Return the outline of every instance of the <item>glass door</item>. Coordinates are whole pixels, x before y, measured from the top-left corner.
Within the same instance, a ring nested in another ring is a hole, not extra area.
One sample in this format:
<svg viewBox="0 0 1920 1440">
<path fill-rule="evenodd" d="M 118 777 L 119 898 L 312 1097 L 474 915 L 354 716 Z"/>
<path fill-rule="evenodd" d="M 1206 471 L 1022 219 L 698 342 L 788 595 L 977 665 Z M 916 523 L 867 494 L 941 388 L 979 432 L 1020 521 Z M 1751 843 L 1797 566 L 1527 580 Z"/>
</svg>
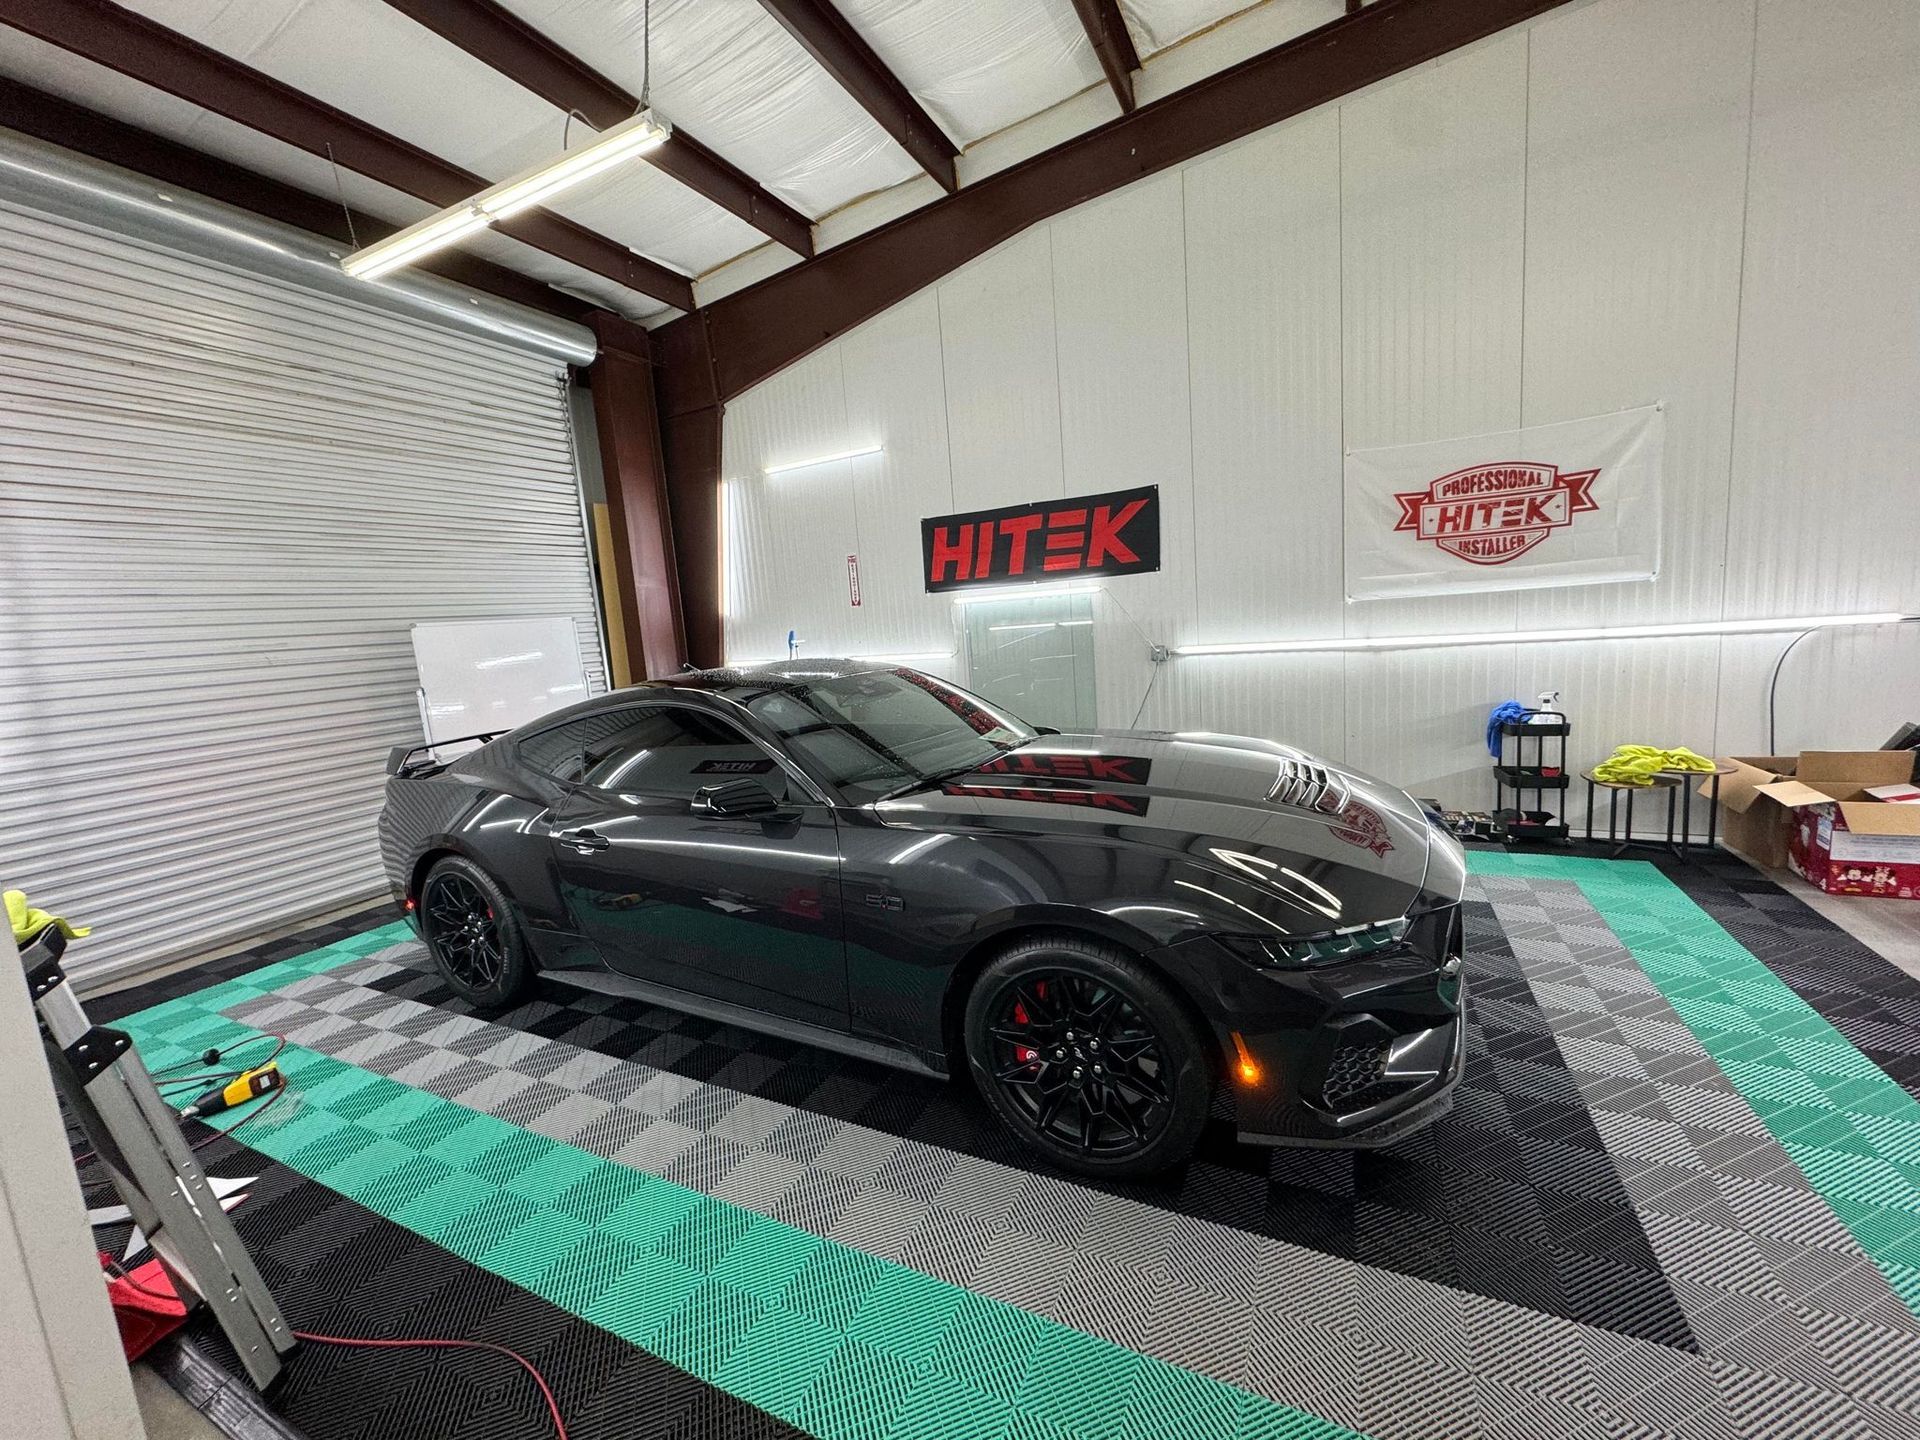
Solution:
<svg viewBox="0 0 1920 1440">
<path fill-rule="evenodd" d="M 960 605 L 968 664 L 967 687 L 1030 723 L 1069 732 L 1088 731 L 1096 726 L 1094 593 L 1057 593 Z"/>
</svg>

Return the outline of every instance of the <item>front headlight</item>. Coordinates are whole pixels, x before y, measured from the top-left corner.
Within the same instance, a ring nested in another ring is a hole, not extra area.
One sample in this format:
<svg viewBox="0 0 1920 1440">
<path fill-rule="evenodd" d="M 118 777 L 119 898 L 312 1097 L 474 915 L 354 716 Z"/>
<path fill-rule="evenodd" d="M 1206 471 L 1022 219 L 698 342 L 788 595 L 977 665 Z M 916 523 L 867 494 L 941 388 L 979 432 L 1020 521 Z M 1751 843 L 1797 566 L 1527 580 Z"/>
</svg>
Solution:
<svg viewBox="0 0 1920 1440">
<path fill-rule="evenodd" d="M 1309 968 L 1361 958 L 1392 947 L 1403 939 L 1411 926 L 1410 918 L 1403 917 L 1389 921 L 1349 927 L 1298 938 L 1267 937 L 1251 935 L 1223 935 L 1218 938 L 1243 959 L 1265 968 Z"/>
</svg>

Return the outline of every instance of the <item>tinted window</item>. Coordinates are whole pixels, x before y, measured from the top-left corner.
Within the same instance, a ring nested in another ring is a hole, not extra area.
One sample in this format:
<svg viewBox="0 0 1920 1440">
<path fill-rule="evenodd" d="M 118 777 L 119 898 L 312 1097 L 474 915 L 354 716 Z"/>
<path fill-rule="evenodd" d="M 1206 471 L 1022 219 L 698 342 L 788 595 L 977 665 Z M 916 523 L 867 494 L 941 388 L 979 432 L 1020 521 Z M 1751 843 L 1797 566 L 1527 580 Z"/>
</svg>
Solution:
<svg viewBox="0 0 1920 1440">
<path fill-rule="evenodd" d="M 1035 737 L 1031 728 L 965 692 L 908 668 L 811 677 L 790 670 L 764 692 L 744 698 L 748 709 L 779 736 L 784 745 L 856 801 L 870 800 L 909 785 L 967 771 Z"/>
<path fill-rule="evenodd" d="M 689 707 L 627 707 L 572 721 L 517 742 L 523 761 L 557 778 L 616 792 L 691 797 L 699 790 L 744 777 L 759 781 L 777 796 L 786 796 L 786 777 L 765 751 L 729 722 Z"/>
</svg>

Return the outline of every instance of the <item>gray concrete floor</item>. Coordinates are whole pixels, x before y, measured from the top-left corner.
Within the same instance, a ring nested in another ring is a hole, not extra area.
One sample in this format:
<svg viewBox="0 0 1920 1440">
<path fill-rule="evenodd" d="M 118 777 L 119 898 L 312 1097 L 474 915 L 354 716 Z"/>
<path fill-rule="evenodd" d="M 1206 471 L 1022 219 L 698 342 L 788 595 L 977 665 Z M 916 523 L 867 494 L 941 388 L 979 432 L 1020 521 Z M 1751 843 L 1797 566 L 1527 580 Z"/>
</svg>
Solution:
<svg viewBox="0 0 1920 1440">
<path fill-rule="evenodd" d="M 225 1434 L 185 1400 L 164 1380 L 144 1363 L 136 1362 L 130 1367 L 136 1399 L 148 1440 L 225 1440 Z"/>
<path fill-rule="evenodd" d="M 1920 981 L 1920 900 L 1910 900 L 1828 895 L 1785 869 L 1764 872 L 1777 884 L 1916 979 Z"/>
</svg>

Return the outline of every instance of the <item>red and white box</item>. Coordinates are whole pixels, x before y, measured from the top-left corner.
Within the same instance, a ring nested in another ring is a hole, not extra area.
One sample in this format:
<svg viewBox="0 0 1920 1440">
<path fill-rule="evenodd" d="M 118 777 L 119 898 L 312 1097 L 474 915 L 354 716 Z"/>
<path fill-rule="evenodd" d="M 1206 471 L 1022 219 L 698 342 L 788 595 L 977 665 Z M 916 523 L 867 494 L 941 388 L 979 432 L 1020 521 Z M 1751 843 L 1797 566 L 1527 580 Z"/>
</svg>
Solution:
<svg viewBox="0 0 1920 1440">
<path fill-rule="evenodd" d="M 1920 899 L 1920 792 L 1909 781 L 1913 762 L 1912 751 L 1810 752 L 1802 755 L 1796 780 L 1765 787 L 1775 800 L 1792 808 L 1795 826 L 1788 843 L 1788 863 L 1793 870 L 1828 894 Z M 1780 793 L 1783 785 L 1795 786 L 1795 792 Z"/>
</svg>

